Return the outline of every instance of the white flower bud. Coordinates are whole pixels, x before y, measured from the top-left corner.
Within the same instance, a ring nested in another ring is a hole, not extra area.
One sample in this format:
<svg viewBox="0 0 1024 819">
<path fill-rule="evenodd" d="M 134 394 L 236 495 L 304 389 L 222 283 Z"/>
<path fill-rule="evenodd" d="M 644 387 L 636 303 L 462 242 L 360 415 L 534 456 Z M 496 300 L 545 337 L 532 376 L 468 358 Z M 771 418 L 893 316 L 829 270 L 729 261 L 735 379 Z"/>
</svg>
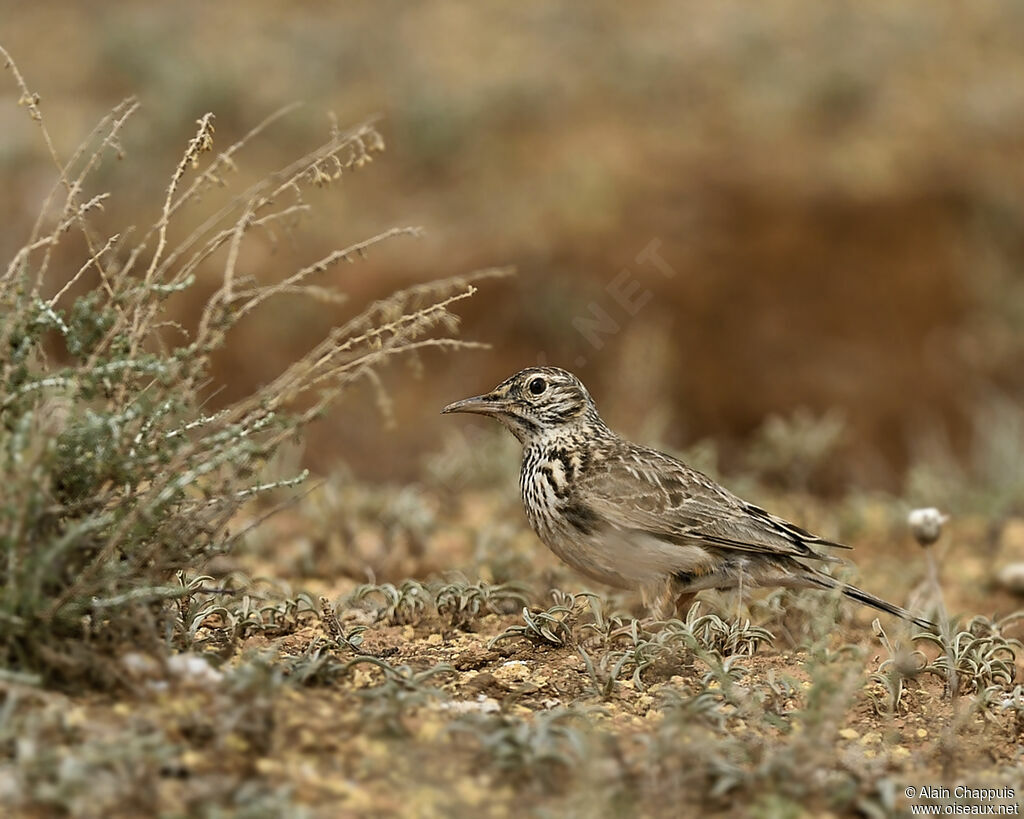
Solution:
<svg viewBox="0 0 1024 819">
<path fill-rule="evenodd" d="M 908 523 L 915 538 L 921 546 L 926 547 L 932 544 L 940 537 L 943 524 L 949 520 L 949 516 L 942 513 L 937 508 L 919 508 L 911 511 L 908 516 Z"/>
</svg>

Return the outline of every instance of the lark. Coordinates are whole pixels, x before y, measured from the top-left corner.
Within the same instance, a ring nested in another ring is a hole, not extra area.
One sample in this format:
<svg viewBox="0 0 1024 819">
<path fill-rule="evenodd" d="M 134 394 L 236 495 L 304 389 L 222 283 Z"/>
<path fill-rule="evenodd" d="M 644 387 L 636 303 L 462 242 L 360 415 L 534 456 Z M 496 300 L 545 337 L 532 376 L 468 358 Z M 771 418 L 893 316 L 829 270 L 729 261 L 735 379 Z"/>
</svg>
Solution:
<svg viewBox="0 0 1024 819">
<path fill-rule="evenodd" d="M 555 367 L 534 367 L 515 374 L 485 394 L 446 405 L 442 413 L 466 412 L 492 416 L 512 432 L 524 447 L 519 483 L 528 520 L 537 537 L 560 559 L 585 576 L 614 587 L 639 590 L 647 607 L 658 617 L 685 607 L 697 591 L 754 586 L 835 589 L 857 602 L 910 621 L 923 628 L 934 628 L 932 623 L 856 587 L 840 582 L 816 567 L 839 560 L 820 548 L 850 548 L 816 535 L 736 496 L 707 476 L 665 453 L 624 440 L 605 425 L 587 389 L 573 373 Z"/>
</svg>

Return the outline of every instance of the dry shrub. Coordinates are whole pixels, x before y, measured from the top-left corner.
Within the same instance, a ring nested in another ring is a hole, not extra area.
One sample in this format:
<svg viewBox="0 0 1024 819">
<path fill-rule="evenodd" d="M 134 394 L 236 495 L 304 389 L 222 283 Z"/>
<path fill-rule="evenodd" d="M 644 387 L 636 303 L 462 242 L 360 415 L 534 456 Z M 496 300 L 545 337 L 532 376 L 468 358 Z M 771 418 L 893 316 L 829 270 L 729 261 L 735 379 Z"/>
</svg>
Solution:
<svg viewBox="0 0 1024 819">
<path fill-rule="evenodd" d="M 114 108 L 67 161 L 55 149 L 39 104 L 5 50 L 0 49 L 57 170 L 57 180 L 27 241 L 0 275 L 0 480 L 5 490 L 0 512 L 0 657 L 10 679 L 111 683 L 117 671 L 105 658 L 127 644 L 160 652 L 181 628 L 174 600 L 188 592 L 174 577 L 179 570 L 197 571 L 209 557 L 231 548 L 240 535 L 228 533 L 227 524 L 240 506 L 270 488 L 298 481 L 259 482 L 260 467 L 278 446 L 319 415 L 355 381 L 368 378 L 381 390 L 376 370 L 394 355 L 413 355 L 426 348 L 455 349 L 474 345 L 453 338 L 457 322 L 449 307 L 474 293 L 473 280 L 501 272 L 489 271 L 413 287 L 374 304 L 328 334 L 310 351 L 260 390 L 212 413 L 203 409 L 209 390 L 211 357 L 239 320 L 274 296 L 303 294 L 322 299 L 326 291 L 311 280 L 334 264 L 358 259 L 373 245 L 417 230 L 399 227 L 337 250 L 267 285 L 244 274 L 240 254 L 254 232 L 290 230 L 309 207 L 302 194 L 311 185 L 323 186 L 369 162 L 384 146 L 372 123 L 332 132 L 324 144 L 224 201 L 188 232 L 184 215 L 219 188 L 230 187 L 240 151 L 286 112 L 277 112 L 223 152 L 213 154 L 214 116 L 204 115 L 172 174 L 157 219 L 145 230 L 103 235 L 95 217 L 110 194 L 87 195 L 87 183 L 103 158 L 120 152 L 119 137 L 139 105 L 130 98 Z M 215 263 L 221 275 L 193 330 L 167 325 L 166 303 Z M 86 250 L 77 270 L 55 270 L 54 250 L 71 237 Z"/>
</svg>

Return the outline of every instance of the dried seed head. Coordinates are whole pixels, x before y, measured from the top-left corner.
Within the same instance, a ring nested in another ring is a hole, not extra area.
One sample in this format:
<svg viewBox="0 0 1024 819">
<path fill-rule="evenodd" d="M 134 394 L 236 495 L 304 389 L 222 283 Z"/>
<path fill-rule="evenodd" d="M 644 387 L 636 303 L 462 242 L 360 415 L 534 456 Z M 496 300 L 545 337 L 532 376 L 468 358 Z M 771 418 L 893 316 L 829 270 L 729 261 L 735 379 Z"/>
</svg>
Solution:
<svg viewBox="0 0 1024 819">
<path fill-rule="evenodd" d="M 922 547 L 926 547 L 936 542 L 941 535 L 943 524 L 949 520 L 949 516 L 942 513 L 937 508 L 920 508 L 911 511 L 908 516 L 908 523 L 915 538 Z"/>
</svg>

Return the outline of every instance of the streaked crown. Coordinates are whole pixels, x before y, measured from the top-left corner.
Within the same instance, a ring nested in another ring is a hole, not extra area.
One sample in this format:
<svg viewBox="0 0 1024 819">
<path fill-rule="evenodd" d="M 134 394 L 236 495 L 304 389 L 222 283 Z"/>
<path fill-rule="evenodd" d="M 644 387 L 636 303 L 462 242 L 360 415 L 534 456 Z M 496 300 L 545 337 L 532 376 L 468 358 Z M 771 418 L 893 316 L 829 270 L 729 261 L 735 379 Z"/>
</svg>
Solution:
<svg viewBox="0 0 1024 819">
<path fill-rule="evenodd" d="M 550 431 L 589 423 L 603 426 L 589 392 L 576 376 L 565 370 L 553 367 L 533 367 L 522 370 L 504 381 L 488 393 L 449 404 L 442 412 L 465 412 L 492 415 L 504 424 L 522 443 Z"/>
</svg>

